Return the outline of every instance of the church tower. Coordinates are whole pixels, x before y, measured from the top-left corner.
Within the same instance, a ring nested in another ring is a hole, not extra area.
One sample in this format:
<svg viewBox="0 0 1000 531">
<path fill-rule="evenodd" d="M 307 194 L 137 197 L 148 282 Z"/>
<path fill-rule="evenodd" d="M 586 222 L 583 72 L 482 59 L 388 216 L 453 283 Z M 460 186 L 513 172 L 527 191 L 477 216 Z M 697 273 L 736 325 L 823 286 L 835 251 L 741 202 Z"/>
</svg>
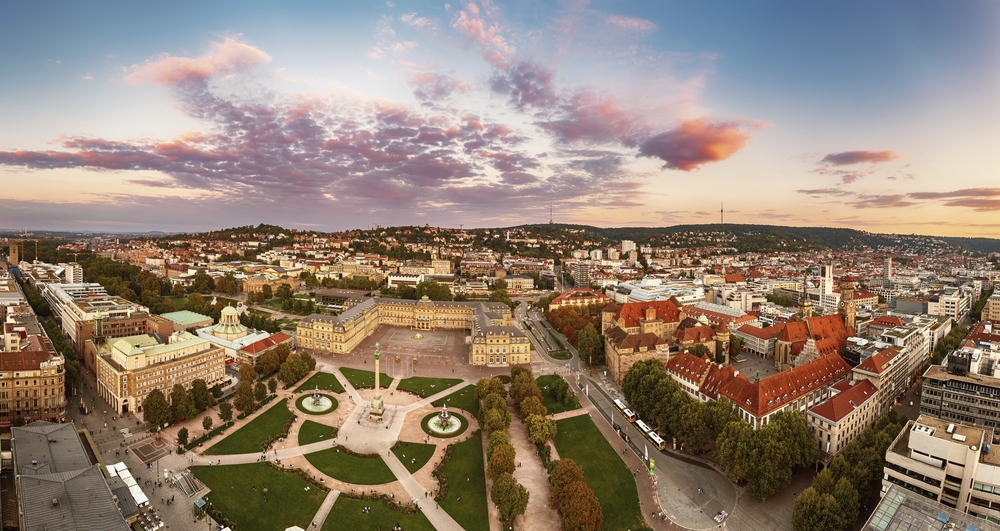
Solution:
<svg viewBox="0 0 1000 531">
<path fill-rule="evenodd" d="M 799 308 L 799 314 L 803 321 L 804 320 L 813 316 L 812 303 L 808 291 L 808 274 L 804 274 L 802 291 L 800 295 Z"/>
<path fill-rule="evenodd" d="M 856 333 L 855 328 L 855 315 L 856 311 L 854 297 L 854 292 L 857 287 L 857 279 L 850 276 L 845 276 L 841 278 L 839 285 L 841 292 L 841 299 L 838 308 L 839 313 L 843 315 L 845 326 L 849 334 L 853 335 Z"/>
</svg>

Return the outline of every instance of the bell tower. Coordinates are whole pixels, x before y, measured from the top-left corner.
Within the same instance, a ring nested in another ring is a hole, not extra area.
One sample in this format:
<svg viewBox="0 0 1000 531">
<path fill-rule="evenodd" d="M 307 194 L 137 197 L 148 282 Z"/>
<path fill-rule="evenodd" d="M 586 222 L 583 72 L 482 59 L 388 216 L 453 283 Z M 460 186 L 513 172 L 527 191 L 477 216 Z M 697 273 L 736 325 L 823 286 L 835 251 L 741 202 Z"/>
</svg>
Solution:
<svg viewBox="0 0 1000 531">
<path fill-rule="evenodd" d="M 806 273 L 803 277 L 803 285 L 799 303 L 799 315 L 803 320 L 813 316 L 812 307 L 812 303 L 808 291 L 808 274 Z"/>
<path fill-rule="evenodd" d="M 843 316 L 845 325 L 849 334 L 855 335 L 855 320 L 856 310 L 854 298 L 854 293 L 858 284 L 856 278 L 849 276 L 845 276 L 841 278 L 839 285 L 841 292 L 841 299 L 838 308 L 839 313 Z"/>
</svg>

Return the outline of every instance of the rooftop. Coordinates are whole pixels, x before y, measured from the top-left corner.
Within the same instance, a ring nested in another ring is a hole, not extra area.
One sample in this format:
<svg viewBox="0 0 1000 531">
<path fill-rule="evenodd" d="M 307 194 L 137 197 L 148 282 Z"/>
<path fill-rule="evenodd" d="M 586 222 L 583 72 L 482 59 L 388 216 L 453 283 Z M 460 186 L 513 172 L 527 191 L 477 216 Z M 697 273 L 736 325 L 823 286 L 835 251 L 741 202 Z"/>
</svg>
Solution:
<svg viewBox="0 0 1000 531">
<path fill-rule="evenodd" d="M 910 492 L 896 485 L 891 485 L 882 498 L 869 519 L 862 528 L 862 531 L 881 531 L 894 530 L 921 531 L 938 531 L 944 529 L 953 529 L 963 531 L 1000 531 L 1000 525 L 956 510 L 918 494 Z"/>
<path fill-rule="evenodd" d="M 177 311 L 161 314 L 161 316 L 183 327 L 189 327 L 203 322 L 207 320 L 212 321 L 213 319 L 209 316 L 186 310 Z"/>
</svg>

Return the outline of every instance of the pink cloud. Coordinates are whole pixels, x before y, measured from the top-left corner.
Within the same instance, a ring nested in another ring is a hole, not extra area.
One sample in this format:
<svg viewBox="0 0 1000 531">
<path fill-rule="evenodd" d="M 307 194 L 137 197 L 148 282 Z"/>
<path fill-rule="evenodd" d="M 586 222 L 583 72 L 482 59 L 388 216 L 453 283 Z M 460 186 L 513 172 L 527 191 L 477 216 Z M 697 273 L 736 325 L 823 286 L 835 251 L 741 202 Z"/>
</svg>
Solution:
<svg viewBox="0 0 1000 531">
<path fill-rule="evenodd" d="M 270 61 L 271 57 L 257 48 L 228 37 L 221 42 L 214 42 L 210 44 L 208 52 L 196 58 L 177 57 L 164 54 L 141 65 L 133 65 L 128 73 L 124 76 L 126 80 L 133 83 L 146 82 L 169 84 L 206 80 L 221 74 L 226 74 L 244 71 L 256 65 Z"/>
<path fill-rule="evenodd" d="M 751 135 L 746 129 L 759 130 L 764 126 L 758 122 L 748 120 L 712 123 L 706 118 L 684 121 L 676 128 L 645 139 L 639 146 L 639 156 L 659 158 L 665 162 L 664 167 L 686 171 L 691 171 L 706 163 L 724 160 L 743 148 Z"/>
<path fill-rule="evenodd" d="M 860 208 L 885 208 L 906 207 L 916 205 L 919 203 L 906 200 L 906 196 L 902 194 L 895 194 L 891 195 L 859 195 L 857 200 L 846 204 Z"/>
<path fill-rule="evenodd" d="M 619 28 L 632 32 L 641 32 L 639 33 L 655 30 L 657 26 L 653 22 L 643 19 L 616 15 L 605 18 L 606 22 Z"/>
<path fill-rule="evenodd" d="M 983 197 L 995 197 L 1000 196 L 1000 188 L 974 188 L 972 189 L 964 189 L 947 192 L 918 192 L 909 194 L 909 197 L 916 199 L 930 199 L 953 198 L 968 197 L 972 198 Z"/>
<path fill-rule="evenodd" d="M 864 163 L 878 164 L 898 159 L 901 156 L 896 152 L 891 150 L 879 151 L 868 151 L 860 150 L 829 154 L 820 161 L 837 166 Z"/>
<path fill-rule="evenodd" d="M 501 27 L 497 24 L 486 20 L 476 3 L 470 2 L 456 16 L 452 23 L 453 27 L 461 33 L 469 43 L 474 43 L 479 45 L 486 60 L 495 66 L 507 63 L 507 58 L 515 53 L 515 49 L 509 45 L 501 34 Z"/>
<path fill-rule="evenodd" d="M 468 83 L 457 80 L 449 76 L 441 74 L 429 72 L 423 72 L 412 75 L 406 83 L 414 88 L 414 95 L 419 99 L 425 101 L 433 101 L 446 99 L 456 92 L 468 92 L 470 89 Z"/>
</svg>

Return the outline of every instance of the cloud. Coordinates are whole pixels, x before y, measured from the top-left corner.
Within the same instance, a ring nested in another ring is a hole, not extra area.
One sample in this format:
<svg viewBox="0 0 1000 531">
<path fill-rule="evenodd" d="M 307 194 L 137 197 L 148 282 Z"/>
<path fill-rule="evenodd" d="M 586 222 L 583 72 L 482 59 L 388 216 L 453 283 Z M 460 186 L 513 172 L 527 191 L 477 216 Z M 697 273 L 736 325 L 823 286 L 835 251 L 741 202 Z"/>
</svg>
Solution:
<svg viewBox="0 0 1000 531">
<path fill-rule="evenodd" d="M 684 121 L 675 129 L 649 137 L 639 145 L 639 156 L 659 158 L 665 162 L 664 167 L 686 171 L 691 171 L 706 163 L 724 160 L 744 147 L 751 135 L 746 129 L 757 130 L 763 127 L 760 123 L 749 120 L 711 123 L 706 118 Z"/>
<path fill-rule="evenodd" d="M 556 104 L 559 100 L 555 92 L 553 81 L 554 73 L 551 69 L 538 64 L 532 61 L 521 61 L 511 65 L 505 69 L 498 69 L 490 79 L 490 88 L 497 93 L 508 95 L 510 104 L 519 110 L 523 110 L 529 107 L 542 108 L 547 108 Z"/>
<path fill-rule="evenodd" d="M 83 80 L 90 81 L 94 80 L 93 79 L 92 75 L 88 72 L 83 76 L 80 78 Z"/>
<path fill-rule="evenodd" d="M 271 57 L 257 48 L 240 42 L 233 38 L 227 37 L 223 41 L 210 43 L 208 52 L 196 58 L 177 57 L 164 54 L 141 65 L 133 65 L 124 76 L 126 80 L 133 83 L 148 82 L 167 84 L 180 84 L 195 81 L 204 81 L 219 75 L 241 72 L 260 64 L 270 61 Z"/>
<path fill-rule="evenodd" d="M 693 215 L 701 217 L 708 216 L 712 215 L 712 213 L 705 211 L 697 211 L 693 212 Z"/>
<path fill-rule="evenodd" d="M 406 83 L 415 88 L 413 93 L 419 100 L 426 101 L 436 101 L 446 99 L 456 92 L 468 92 L 470 89 L 468 83 L 457 80 L 449 76 L 441 74 L 428 72 L 413 74 Z"/>
<path fill-rule="evenodd" d="M 436 32 L 438 28 L 437 22 L 425 17 L 419 16 L 414 12 L 410 12 L 401 16 L 400 19 L 403 23 L 411 27 L 422 30 L 431 30 Z"/>
<path fill-rule="evenodd" d="M 866 151 L 860 150 L 829 154 L 822 159 L 821 163 L 831 164 L 835 166 L 848 165 L 863 163 L 877 164 L 887 162 L 898 159 L 900 156 L 897 152 L 889 150 L 881 151 Z"/>
<path fill-rule="evenodd" d="M 1000 211 L 1000 199 L 976 199 L 966 198 L 964 199 L 957 199 L 944 202 L 944 206 L 961 207 L 971 208 L 976 211 L 983 212 Z"/>
<path fill-rule="evenodd" d="M 891 195 L 858 195 L 857 200 L 846 203 L 857 208 L 886 208 L 907 207 L 917 205 L 917 202 L 907 200 L 905 194 L 895 194 Z"/>
<path fill-rule="evenodd" d="M 1000 196 L 1000 188 L 973 188 L 971 189 L 963 189 L 947 192 L 918 192 L 909 194 L 910 197 L 916 199 L 935 199 L 952 198 L 967 197 L 971 198 L 984 197 L 995 197 Z"/>
<path fill-rule="evenodd" d="M 824 188 L 822 189 L 802 189 L 796 190 L 797 193 L 815 196 L 827 196 L 825 195 L 840 196 L 853 195 L 853 193 L 839 188 Z"/>
<path fill-rule="evenodd" d="M 610 16 L 605 19 L 607 23 L 628 31 L 642 33 L 651 31 L 656 29 L 657 26 L 652 22 L 644 19 L 615 15 L 617 16 Z"/>
</svg>

